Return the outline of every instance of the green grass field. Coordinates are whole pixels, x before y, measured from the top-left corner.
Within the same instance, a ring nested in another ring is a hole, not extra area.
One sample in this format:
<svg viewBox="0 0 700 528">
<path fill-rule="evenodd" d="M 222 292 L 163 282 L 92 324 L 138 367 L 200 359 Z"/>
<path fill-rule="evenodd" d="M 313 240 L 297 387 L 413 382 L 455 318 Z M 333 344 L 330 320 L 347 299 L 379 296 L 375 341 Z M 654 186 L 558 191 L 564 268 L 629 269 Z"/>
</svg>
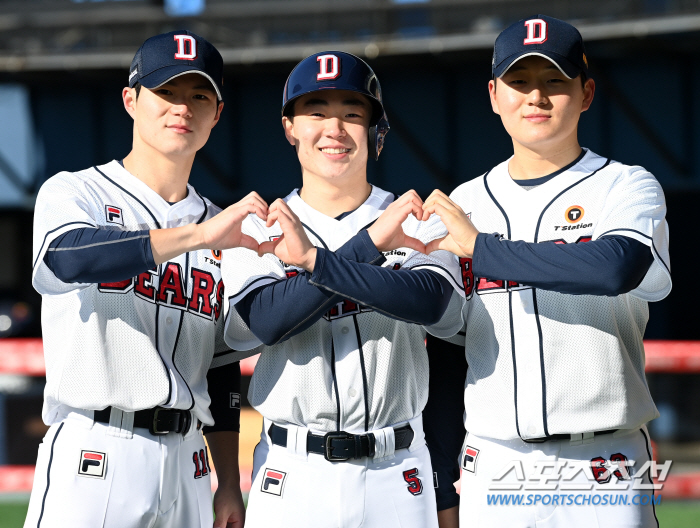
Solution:
<svg viewBox="0 0 700 528">
<path fill-rule="evenodd" d="M 661 528 L 698 528 L 700 525 L 700 502 L 692 501 L 687 502 L 668 502 L 657 506 L 657 514 Z M 18 503 L 9 502 L 5 503 L 0 503 L 0 528 L 22 528 L 28 505 L 26 502 Z"/>
</svg>

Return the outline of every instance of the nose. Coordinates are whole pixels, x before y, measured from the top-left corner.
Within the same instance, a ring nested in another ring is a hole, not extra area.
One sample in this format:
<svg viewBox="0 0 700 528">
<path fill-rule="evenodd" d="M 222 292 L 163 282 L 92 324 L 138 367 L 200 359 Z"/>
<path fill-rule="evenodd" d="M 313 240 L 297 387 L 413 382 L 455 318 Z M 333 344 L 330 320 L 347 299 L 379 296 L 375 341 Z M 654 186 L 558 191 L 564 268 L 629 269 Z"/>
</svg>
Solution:
<svg viewBox="0 0 700 528">
<path fill-rule="evenodd" d="M 530 105 L 537 106 L 543 106 L 547 104 L 548 100 L 546 95 L 542 87 L 538 85 L 539 86 L 535 86 L 529 94 L 528 101 Z"/>
<path fill-rule="evenodd" d="M 184 99 L 183 100 L 179 100 L 173 103 L 170 110 L 171 113 L 176 116 L 186 118 L 191 118 L 192 116 L 191 110 Z"/>
<path fill-rule="evenodd" d="M 344 122 L 339 118 L 335 117 L 331 117 L 326 120 L 326 136 L 331 138 L 335 138 L 344 137 L 346 133 L 344 126 Z"/>
</svg>

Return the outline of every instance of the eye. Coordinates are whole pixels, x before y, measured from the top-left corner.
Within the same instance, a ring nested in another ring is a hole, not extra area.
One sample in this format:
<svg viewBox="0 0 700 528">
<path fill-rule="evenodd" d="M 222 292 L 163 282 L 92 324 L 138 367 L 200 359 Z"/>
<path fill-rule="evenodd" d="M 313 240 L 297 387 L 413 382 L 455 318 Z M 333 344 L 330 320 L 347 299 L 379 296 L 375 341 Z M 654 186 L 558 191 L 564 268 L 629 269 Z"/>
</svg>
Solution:
<svg viewBox="0 0 700 528">
<path fill-rule="evenodd" d="M 360 118 L 364 117 L 360 114 L 356 113 L 350 113 L 346 114 L 346 117 L 351 118 Z"/>
<path fill-rule="evenodd" d="M 170 90 L 163 88 L 159 88 L 157 91 L 158 94 L 165 95 L 173 95 L 173 94 Z"/>
<path fill-rule="evenodd" d="M 196 94 L 194 97 L 195 99 L 200 100 L 206 101 L 209 100 L 209 96 L 205 94 Z"/>
<path fill-rule="evenodd" d="M 562 83 L 567 82 L 563 79 L 559 78 L 553 78 L 549 80 L 546 82 L 553 83 Z"/>
</svg>

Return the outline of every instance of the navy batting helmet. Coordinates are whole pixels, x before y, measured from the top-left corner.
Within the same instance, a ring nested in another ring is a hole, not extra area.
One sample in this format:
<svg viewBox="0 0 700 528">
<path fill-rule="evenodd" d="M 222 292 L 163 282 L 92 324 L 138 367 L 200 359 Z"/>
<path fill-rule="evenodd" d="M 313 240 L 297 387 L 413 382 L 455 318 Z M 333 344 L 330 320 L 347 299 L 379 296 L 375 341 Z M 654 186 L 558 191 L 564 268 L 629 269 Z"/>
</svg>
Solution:
<svg viewBox="0 0 700 528">
<path fill-rule="evenodd" d="M 370 119 L 369 138 L 369 150 L 374 152 L 374 158 L 377 159 L 383 147 L 384 139 L 390 128 L 382 102 L 381 87 L 375 74 L 368 64 L 358 57 L 348 53 L 336 51 L 325 51 L 310 56 L 301 61 L 291 72 L 284 86 L 282 116 L 293 116 L 294 101 L 299 97 L 305 94 L 326 89 L 347 90 L 362 94 L 367 97 L 372 105 L 372 115 Z"/>
</svg>

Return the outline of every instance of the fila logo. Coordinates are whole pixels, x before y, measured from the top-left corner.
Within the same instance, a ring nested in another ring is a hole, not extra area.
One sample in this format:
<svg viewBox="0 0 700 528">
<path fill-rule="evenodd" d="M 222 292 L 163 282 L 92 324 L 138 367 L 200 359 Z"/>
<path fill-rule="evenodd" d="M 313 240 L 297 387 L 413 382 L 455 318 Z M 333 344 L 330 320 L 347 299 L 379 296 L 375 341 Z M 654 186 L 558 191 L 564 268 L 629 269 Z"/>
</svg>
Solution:
<svg viewBox="0 0 700 528">
<path fill-rule="evenodd" d="M 287 473 L 277 470 L 265 468 L 261 489 L 261 491 L 267 493 L 278 496 L 282 496 L 284 485 Z"/>
<path fill-rule="evenodd" d="M 523 45 L 540 44 L 547 40 L 547 23 L 541 19 L 534 19 L 525 21 L 525 25 L 527 28 L 527 37 L 523 40 Z"/>
<path fill-rule="evenodd" d="M 317 81 L 331 80 L 340 76 L 340 61 L 338 57 L 331 54 L 317 56 L 317 60 L 320 64 L 320 69 L 317 75 Z"/>
<path fill-rule="evenodd" d="M 93 478 L 104 479 L 106 474 L 107 453 L 81 450 L 80 463 L 79 461 L 78 475 Z"/>
<path fill-rule="evenodd" d="M 464 470 L 474 473 L 476 472 L 476 466 L 479 453 L 479 450 L 467 445 L 464 453 L 463 462 L 462 466 Z"/>
<path fill-rule="evenodd" d="M 234 392 L 230 393 L 230 408 L 235 409 L 240 409 L 240 394 L 238 393 L 232 393 Z"/>
<path fill-rule="evenodd" d="M 184 60 L 194 60 L 197 56 L 197 44 L 195 38 L 190 35 L 174 35 L 174 39 L 177 43 L 178 49 L 173 58 Z"/>
<path fill-rule="evenodd" d="M 122 225 L 124 225 L 122 213 L 122 209 L 118 207 L 109 205 L 105 205 L 105 210 L 106 218 L 107 222 Z"/>
</svg>

